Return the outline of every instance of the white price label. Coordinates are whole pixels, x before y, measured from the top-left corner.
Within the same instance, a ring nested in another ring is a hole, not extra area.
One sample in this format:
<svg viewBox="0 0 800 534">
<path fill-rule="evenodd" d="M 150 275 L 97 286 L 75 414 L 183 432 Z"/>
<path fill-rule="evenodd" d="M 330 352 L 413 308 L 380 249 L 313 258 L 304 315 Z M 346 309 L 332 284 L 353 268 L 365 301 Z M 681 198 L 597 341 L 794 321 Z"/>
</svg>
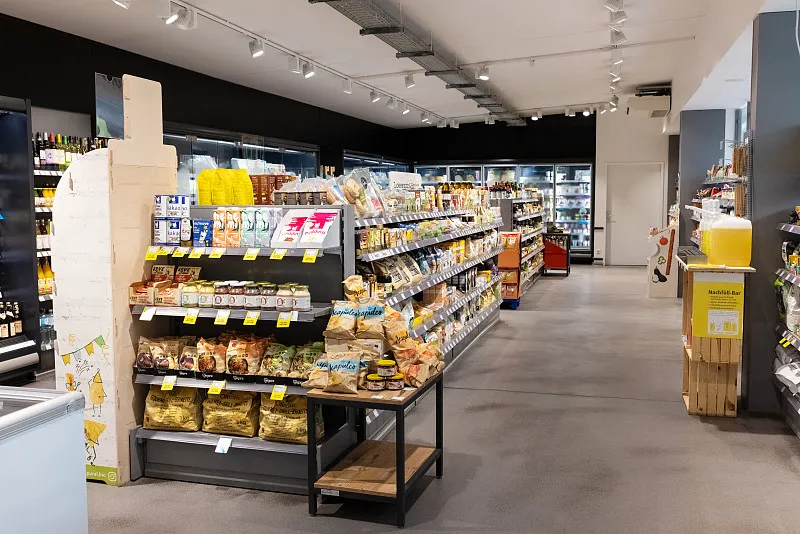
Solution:
<svg viewBox="0 0 800 534">
<path fill-rule="evenodd" d="M 226 454 L 228 451 L 232 443 L 232 438 L 228 437 L 221 437 L 218 442 L 215 449 L 215 453 Z"/>
<path fill-rule="evenodd" d="M 150 321 L 153 317 L 155 314 L 157 310 L 157 308 L 153 307 L 145 307 L 140 315 L 140 320 L 145 321 Z"/>
</svg>

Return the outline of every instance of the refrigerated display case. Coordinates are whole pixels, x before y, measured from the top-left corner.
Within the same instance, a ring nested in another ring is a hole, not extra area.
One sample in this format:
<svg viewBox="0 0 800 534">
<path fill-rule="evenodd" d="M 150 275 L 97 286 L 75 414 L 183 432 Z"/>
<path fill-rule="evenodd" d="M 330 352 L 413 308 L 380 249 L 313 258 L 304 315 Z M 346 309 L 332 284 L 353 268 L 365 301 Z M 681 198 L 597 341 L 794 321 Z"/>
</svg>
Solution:
<svg viewBox="0 0 800 534">
<path fill-rule="evenodd" d="M 193 205 L 196 201 L 197 189 L 195 179 L 201 171 L 211 168 L 232 168 L 232 160 L 236 158 L 262 160 L 269 164 L 284 165 L 286 173 L 292 173 L 304 179 L 318 175 L 318 150 L 316 146 L 290 142 L 228 131 L 204 129 L 170 123 L 165 123 L 164 143 L 175 146 L 178 157 L 178 194 L 191 195 Z"/>
<path fill-rule="evenodd" d="M 444 166 L 415 166 L 415 171 L 422 176 L 422 185 L 435 185 L 439 183 L 443 183 L 448 181 L 448 167 Z"/>
<path fill-rule="evenodd" d="M 593 250 L 592 211 L 593 207 L 592 166 L 584 164 L 576 164 L 572 165 L 559 165 L 555 167 L 555 218 L 556 226 L 571 233 L 571 247 L 574 255 L 591 255 Z"/>
<path fill-rule="evenodd" d="M 479 166 L 453 166 L 455 167 L 449 167 L 448 177 L 450 182 L 467 182 L 471 183 L 477 187 L 482 187 L 482 168 Z"/>
<path fill-rule="evenodd" d="M 554 195 L 555 190 L 553 185 L 554 169 L 554 165 L 526 165 L 520 167 L 519 173 L 520 177 L 520 185 L 526 188 L 537 188 L 542 194 L 542 206 L 544 213 L 544 223 L 553 221 Z"/>
<path fill-rule="evenodd" d="M 374 173 L 378 184 L 383 187 L 388 187 L 388 173 L 393 171 L 398 172 L 408 172 L 410 167 L 409 163 L 396 160 L 387 159 L 380 156 L 366 155 L 345 151 L 344 156 L 344 175 L 357 168 L 367 168 L 370 172 Z"/>
<path fill-rule="evenodd" d="M 517 165 L 496 165 L 492 166 L 484 166 L 486 181 L 485 186 L 491 186 L 497 183 L 508 182 L 515 182 L 517 175 Z"/>
</svg>

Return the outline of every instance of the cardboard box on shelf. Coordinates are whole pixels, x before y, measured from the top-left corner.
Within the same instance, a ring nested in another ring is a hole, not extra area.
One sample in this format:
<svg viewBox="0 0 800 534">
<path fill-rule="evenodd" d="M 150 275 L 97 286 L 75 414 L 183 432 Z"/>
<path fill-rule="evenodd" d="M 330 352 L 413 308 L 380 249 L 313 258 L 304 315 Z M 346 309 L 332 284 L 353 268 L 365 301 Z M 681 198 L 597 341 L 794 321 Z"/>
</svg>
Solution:
<svg viewBox="0 0 800 534">
<path fill-rule="evenodd" d="M 519 271 L 516 269 L 508 269 L 506 270 L 502 269 L 498 272 L 501 277 L 501 281 L 505 283 L 510 283 L 517 284 L 519 281 Z"/>
<path fill-rule="evenodd" d="M 157 288 L 162 287 L 167 287 L 173 285 L 171 280 L 157 282 L 147 281 L 135 282 L 129 286 L 129 305 L 149 305 L 151 306 L 155 304 L 155 297 Z"/>
<path fill-rule="evenodd" d="M 157 306 L 181 306 L 181 284 L 160 282 L 155 284 L 155 289 L 154 304 Z"/>
<path fill-rule="evenodd" d="M 510 284 L 502 283 L 502 299 L 519 299 L 519 285 L 515 283 L 516 284 Z"/>
</svg>

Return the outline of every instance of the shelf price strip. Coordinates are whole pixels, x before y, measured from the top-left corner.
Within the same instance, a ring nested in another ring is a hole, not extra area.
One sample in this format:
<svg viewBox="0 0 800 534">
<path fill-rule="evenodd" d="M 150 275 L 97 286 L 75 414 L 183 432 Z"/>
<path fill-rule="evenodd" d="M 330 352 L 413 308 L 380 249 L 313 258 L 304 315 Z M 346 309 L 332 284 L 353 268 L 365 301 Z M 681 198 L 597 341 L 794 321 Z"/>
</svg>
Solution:
<svg viewBox="0 0 800 534">
<path fill-rule="evenodd" d="M 172 257 L 175 258 L 181 258 L 185 256 L 190 250 L 190 247 L 177 247 L 173 253 L 172 252 Z"/>
<path fill-rule="evenodd" d="M 274 249 L 271 253 L 270 255 L 270 259 L 275 260 L 282 260 L 285 255 L 287 251 L 287 249 Z"/>
<path fill-rule="evenodd" d="M 157 310 L 157 307 L 144 307 L 140 315 L 140 321 L 151 321 Z"/>
<path fill-rule="evenodd" d="M 168 375 L 170 376 L 165 376 L 162 382 L 161 387 L 161 391 L 168 391 L 172 390 L 177 380 L 177 375 Z"/>
<path fill-rule="evenodd" d="M 287 390 L 287 386 L 283 385 L 275 385 L 272 391 L 270 396 L 270 400 L 282 401 Z"/>
<path fill-rule="evenodd" d="M 216 325 L 226 325 L 228 320 L 230 316 L 231 310 L 229 309 L 219 309 L 217 312 L 214 323 Z"/>
<path fill-rule="evenodd" d="M 260 311 L 247 311 L 243 324 L 247 326 L 251 326 L 256 324 L 260 316 Z"/>
<path fill-rule="evenodd" d="M 226 380 L 216 380 L 212 381 L 208 390 L 208 394 L 220 394 L 223 389 L 225 389 L 226 384 Z"/>
<path fill-rule="evenodd" d="M 193 325 L 195 324 L 200 311 L 199 308 L 188 308 L 184 317 L 183 322 L 185 324 Z"/>
<path fill-rule="evenodd" d="M 319 253 L 319 249 L 306 249 L 303 256 L 302 263 L 315 263 Z"/>
<path fill-rule="evenodd" d="M 244 261 L 254 261 L 258 256 L 260 252 L 260 248 L 248 248 L 243 258 Z"/>
<path fill-rule="evenodd" d="M 147 261 L 152 261 L 157 259 L 160 248 L 159 246 L 149 246 L 146 252 L 145 259 Z"/>
<path fill-rule="evenodd" d="M 196 259 L 201 257 L 205 252 L 205 248 L 203 247 L 194 247 L 189 255 L 190 260 L 191 259 Z"/>
<path fill-rule="evenodd" d="M 209 256 L 210 259 L 217 259 L 221 257 L 225 254 L 226 250 L 225 248 L 221 248 L 217 247 L 218 248 L 213 248 Z"/>
</svg>

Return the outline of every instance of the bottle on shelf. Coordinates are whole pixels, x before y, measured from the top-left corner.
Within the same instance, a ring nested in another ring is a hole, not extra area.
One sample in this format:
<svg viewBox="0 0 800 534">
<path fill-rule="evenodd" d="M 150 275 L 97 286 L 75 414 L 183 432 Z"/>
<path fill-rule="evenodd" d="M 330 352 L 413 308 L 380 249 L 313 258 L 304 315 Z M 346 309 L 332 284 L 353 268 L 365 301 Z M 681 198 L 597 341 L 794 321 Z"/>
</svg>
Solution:
<svg viewBox="0 0 800 534">
<path fill-rule="evenodd" d="M 45 284 L 46 294 L 52 294 L 54 287 L 54 274 L 50 266 L 49 259 L 47 258 L 42 258 L 43 262 L 43 272 L 45 279 Z"/>
<path fill-rule="evenodd" d="M 9 321 L 6 312 L 6 307 L 5 303 L 0 303 L 0 339 L 6 339 L 10 337 L 9 326 Z"/>
<path fill-rule="evenodd" d="M 15 334 L 13 335 L 19 335 L 23 334 L 23 326 L 22 317 L 20 313 L 20 309 L 19 304 L 16 300 L 12 303 L 13 307 L 13 326 Z"/>
</svg>

